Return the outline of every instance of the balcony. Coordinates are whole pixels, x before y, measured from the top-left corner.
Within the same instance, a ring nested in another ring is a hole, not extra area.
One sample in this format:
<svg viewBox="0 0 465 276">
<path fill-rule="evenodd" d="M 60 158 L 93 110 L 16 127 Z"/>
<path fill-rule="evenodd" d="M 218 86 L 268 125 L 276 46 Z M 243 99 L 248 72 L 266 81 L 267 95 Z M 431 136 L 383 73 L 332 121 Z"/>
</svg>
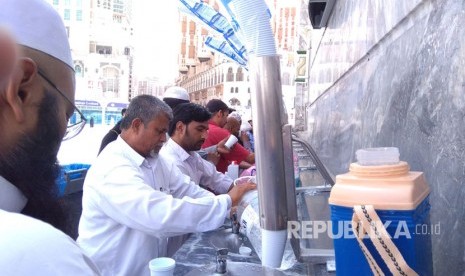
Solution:
<svg viewBox="0 0 465 276">
<path fill-rule="evenodd" d="M 210 60 L 210 54 L 207 50 L 199 52 L 198 56 L 197 56 L 200 62 L 205 62 Z"/>
<path fill-rule="evenodd" d="M 179 68 L 179 72 L 182 74 L 186 74 L 188 71 L 188 69 L 186 65 L 181 65 Z"/>
</svg>

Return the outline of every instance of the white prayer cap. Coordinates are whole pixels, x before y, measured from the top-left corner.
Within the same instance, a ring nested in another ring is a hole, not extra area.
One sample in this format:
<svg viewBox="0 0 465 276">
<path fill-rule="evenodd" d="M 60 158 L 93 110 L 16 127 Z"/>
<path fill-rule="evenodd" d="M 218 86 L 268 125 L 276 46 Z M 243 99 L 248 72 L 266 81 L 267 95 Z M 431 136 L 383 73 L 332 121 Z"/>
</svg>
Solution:
<svg viewBox="0 0 465 276">
<path fill-rule="evenodd" d="M 241 122 L 242 118 L 241 120 L 241 116 L 237 111 L 236 113 L 235 111 L 231 113 L 227 116 L 235 119 L 239 122 Z"/>
<path fill-rule="evenodd" d="M 4 26 L 11 32 L 17 43 L 45 53 L 62 61 L 73 69 L 74 69 L 69 43 L 65 27 L 61 18 L 51 5 L 44 0 L 0 0 L 0 26 Z"/>
<path fill-rule="evenodd" d="M 176 86 L 171 86 L 173 87 L 169 87 L 165 92 L 163 96 L 163 98 L 170 98 L 184 100 L 189 102 L 190 100 L 187 90 L 182 87 Z"/>
</svg>

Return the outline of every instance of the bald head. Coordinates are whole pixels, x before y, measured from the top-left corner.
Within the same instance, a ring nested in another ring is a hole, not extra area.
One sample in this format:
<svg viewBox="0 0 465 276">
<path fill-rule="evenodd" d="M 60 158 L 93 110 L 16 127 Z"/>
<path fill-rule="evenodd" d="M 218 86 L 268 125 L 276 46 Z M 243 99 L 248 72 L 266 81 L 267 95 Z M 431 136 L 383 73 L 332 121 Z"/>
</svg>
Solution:
<svg viewBox="0 0 465 276">
<path fill-rule="evenodd" d="M 236 119 L 238 118 L 233 117 L 229 117 L 228 116 L 227 121 L 224 127 L 226 129 L 232 134 L 237 135 L 239 134 L 240 126 L 240 122 Z"/>
</svg>

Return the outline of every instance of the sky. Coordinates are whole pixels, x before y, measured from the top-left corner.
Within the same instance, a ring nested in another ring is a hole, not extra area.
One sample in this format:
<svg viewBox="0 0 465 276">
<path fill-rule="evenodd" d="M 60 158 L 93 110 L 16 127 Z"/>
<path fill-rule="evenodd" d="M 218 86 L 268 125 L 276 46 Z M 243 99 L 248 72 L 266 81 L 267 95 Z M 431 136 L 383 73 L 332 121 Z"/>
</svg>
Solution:
<svg viewBox="0 0 465 276">
<path fill-rule="evenodd" d="M 157 76 L 162 82 L 173 82 L 178 74 L 178 67 L 177 62 L 180 43 L 180 30 L 178 26 L 178 12 L 179 0 L 156 1 L 152 0 L 133 0 L 135 16 L 134 21 L 135 54 L 134 66 L 137 74 L 143 77 Z"/>
</svg>

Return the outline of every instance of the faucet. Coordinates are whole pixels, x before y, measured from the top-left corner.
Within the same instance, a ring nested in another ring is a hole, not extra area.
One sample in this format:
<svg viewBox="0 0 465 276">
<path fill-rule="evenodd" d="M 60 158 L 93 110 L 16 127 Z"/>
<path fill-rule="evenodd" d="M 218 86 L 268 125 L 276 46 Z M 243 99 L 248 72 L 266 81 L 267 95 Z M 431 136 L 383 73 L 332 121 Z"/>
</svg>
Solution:
<svg viewBox="0 0 465 276">
<path fill-rule="evenodd" d="M 220 274 L 225 274 L 227 271 L 227 259 L 228 249 L 226 248 L 222 248 L 217 250 L 216 263 L 216 269 L 215 273 Z"/>
<path fill-rule="evenodd" d="M 239 234 L 240 224 L 237 218 L 237 213 L 233 213 L 232 216 L 231 224 L 232 228 L 232 233 L 235 234 Z"/>
</svg>

